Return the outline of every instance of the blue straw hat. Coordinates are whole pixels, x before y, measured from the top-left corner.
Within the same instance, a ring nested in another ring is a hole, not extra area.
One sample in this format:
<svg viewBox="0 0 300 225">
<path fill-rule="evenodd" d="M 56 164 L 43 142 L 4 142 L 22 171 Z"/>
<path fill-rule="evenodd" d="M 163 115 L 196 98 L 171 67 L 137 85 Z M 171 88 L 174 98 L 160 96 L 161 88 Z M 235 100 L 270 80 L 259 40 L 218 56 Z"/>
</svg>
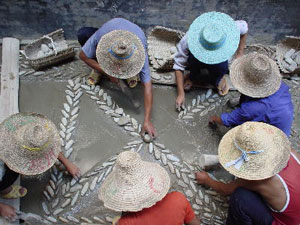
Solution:
<svg viewBox="0 0 300 225">
<path fill-rule="evenodd" d="M 240 32 L 234 20 L 228 15 L 223 13 L 217 12 L 209 12 L 203 14 L 195 19 L 191 25 L 188 31 L 188 45 L 189 49 L 194 56 L 201 62 L 208 64 L 217 64 L 225 61 L 229 59 L 234 54 L 238 47 L 240 39 Z"/>
</svg>

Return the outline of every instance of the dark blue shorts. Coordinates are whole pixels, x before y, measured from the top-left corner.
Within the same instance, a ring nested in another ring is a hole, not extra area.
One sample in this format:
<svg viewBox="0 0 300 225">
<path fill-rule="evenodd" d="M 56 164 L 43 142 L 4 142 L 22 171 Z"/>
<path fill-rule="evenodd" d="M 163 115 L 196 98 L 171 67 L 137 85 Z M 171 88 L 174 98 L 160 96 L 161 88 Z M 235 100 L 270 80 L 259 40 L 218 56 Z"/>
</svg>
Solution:
<svg viewBox="0 0 300 225">
<path fill-rule="evenodd" d="M 271 225 L 273 221 L 273 217 L 269 208 L 260 195 L 254 192 L 248 190 L 244 188 L 238 188 L 231 196 L 229 205 L 228 214 L 226 225 Z"/>
<path fill-rule="evenodd" d="M 89 27 L 83 27 L 79 29 L 77 33 L 78 42 L 79 42 L 82 47 L 86 42 L 98 29 L 99 28 Z"/>
<path fill-rule="evenodd" d="M 196 59 L 190 52 L 187 63 L 188 64 L 188 68 L 186 68 L 190 70 L 190 78 L 192 82 L 194 82 L 204 84 L 210 84 L 216 86 L 217 86 L 223 75 L 228 74 L 229 70 L 228 69 L 228 61 L 223 62 L 218 64 L 211 64 L 213 65 L 203 63 Z"/>
</svg>

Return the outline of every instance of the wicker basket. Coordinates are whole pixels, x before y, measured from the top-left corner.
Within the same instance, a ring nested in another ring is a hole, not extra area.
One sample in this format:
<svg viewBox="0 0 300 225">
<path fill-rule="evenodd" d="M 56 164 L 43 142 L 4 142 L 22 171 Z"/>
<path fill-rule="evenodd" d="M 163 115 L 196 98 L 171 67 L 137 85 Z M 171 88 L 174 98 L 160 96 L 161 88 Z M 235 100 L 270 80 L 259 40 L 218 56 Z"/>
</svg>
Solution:
<svg viewBox="0 0 300 225">
<path fill-rule="evenodd" d="M 282 65 L 284 58 L 285 54 L 291 49 L 295 49 L 296 51 L 300 51 L 300 37 L 288 36 L 286 36 L 286 39 L 282 40 L 276 47 L 276 59 L 281 71 L 285 73 L 298 73 L 300 72 L 300 68 L 298 64 L 298 67 L 293 71 L 289 71 Z"/>
<path fill-rule="evenodd" d="M 148 51 L 150 63 L 151 63 L 154 69 L 159 70 L 167 71 L 172 69 L 174 62 L 174 53 L 172 54 L 170 50 L 172 48 L 176 50 L 176 45 L 181 39 L 184 35 L 184 32 L 177 30 L 160 26 L 155 26 L 152 30 L 148 36 Z"/>
<path fill-rule="evenodd" d="M 57 63 L 75 56 L 75 52 L 74 47 L 69 47 L 64 37 L 64 33 L 63 29 L 59 29 L 55 31 L 44 36 L 30 44 L 25 47 L 24 50 L 25 56 L 33 68 L 37 70 L 44 67 Z M 39 53 L 41 50 L 41 46 L 43 45 L 49 46 L 50 52 L 39 57 Z"/>
</svg>

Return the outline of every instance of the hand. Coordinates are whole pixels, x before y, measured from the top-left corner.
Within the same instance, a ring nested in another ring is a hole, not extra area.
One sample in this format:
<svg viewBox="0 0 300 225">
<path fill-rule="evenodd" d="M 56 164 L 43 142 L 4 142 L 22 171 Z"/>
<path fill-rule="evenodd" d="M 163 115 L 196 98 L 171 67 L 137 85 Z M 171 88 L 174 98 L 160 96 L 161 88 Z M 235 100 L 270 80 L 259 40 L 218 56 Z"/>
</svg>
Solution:
<svg viewBox="0 0 300 225">
<path fill-rule="evenodd" d="M 74 177 L 74 179 L 79 180 L 80 176 L 81 176 L 81 172 L 80 170 L 76 165 L 69 161 L 65 166 L 66 166 L 66 168 L 70 175 Z"/>
<path fill-rule="evenodd" d="M 141 133 L 142 137 L 146 134 L 144 133 L 148 133 L 150 135 L 151 139 L 155 139 L 157 135 L 157 133 L 154 127 L 150 121 L 144 121 L 144 122 Z"/>
<path fill-rule="evenodd" d="M 184 93 L 183 95 L 178 95 L 176 99 L 176 109 L 179 111 L 181 111 L 181 108 L 184 103 L 185 99 Z"/>
<path fill-rule="evenodd" d="M 224 125 L 222 119 L 220 117 L 216 116 L 211 116 L 209 119 L 209 124 L 214 127 L 218 124 L 220 125 Z"/>
<path fill-rule="evenodd" d="M 236 52 L 235 57 L 235 59 L 237 59 L 242 56 L 243 56 L 243 52 Z"/>
<path fill-rule="evenodd" d="M 196 172 L 195 175 L 196 179 L 198 184 L 202 185 L 206 185 L 207 183 L 207 179 L 208 181 L 209 177 L 207 173 L 208 172 L 203 172 L 204 171 L 200 172 Z"/>
<path fill-rule="evenodd" d="M 213 125 L 216 125 L 217 124 L 217 120 L 218 120 L 217 116 L 211 116 L 209 119 L 209 123 Z"/>
<path fill-rule="evenodd" d="M 15 221 L 16 219 L 16 213 L 15 209 L 11 206 L 5 204 L 1 204 L 0 207 L 0 215 L 7 220 L 11 221 Z"/>
</svg>

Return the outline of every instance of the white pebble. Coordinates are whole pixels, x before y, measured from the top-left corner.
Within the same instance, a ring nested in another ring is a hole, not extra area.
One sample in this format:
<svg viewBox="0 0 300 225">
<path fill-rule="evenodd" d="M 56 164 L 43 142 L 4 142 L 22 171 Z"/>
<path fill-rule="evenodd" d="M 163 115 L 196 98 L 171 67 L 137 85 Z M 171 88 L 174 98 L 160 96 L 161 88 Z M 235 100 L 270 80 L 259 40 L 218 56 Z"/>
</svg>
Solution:
<svg viewBox="0 0 300 225">
<path fill-rule="evenodd" d="M 56 209 L 53 213 L 53 215 L 57 215 L 63 211 L 63 208 L 60 208 Z"/>
<path fill-rule="evenodd" d="M 95 188 L 97 183 L 98 177 L 95 177 L 92 182 L 90 186 L 90 190 L 93 191 Z"/>
<path fill-rule="evenodd" d="M 70 106 L 66 103 L 64 103 L 64 109 L 67 110 L 65 111 L 69 113 L 70 111 Z"/>
<path fill-rule="evenodd" d="M 67 150 L 74 144 L 74 140 L 69 140 L 71 141 L 68 141 L 65 147 L 66 151 Z"/>
<path fill-rule="evenodd" d="M 71 115 L 72 116 L 78 113 L 79 109 L 78 105 L 77 107 L 76 107 L 72 110 Z"/>
<path fill-rule="evenodd" d="M 71 206 L 72 206 L 76 203 L 79 196 L 79 191 L 77 191 L 77 192 L 73 198 L 71 202 Z"/>
<path fill-rule="evenodd" d="M 90 183 L 86 182 L 81 191 L 81 196 L 84 196 L 86 193 L 88 189 L 89 185 L 89 184 Z"/>
</svg>

